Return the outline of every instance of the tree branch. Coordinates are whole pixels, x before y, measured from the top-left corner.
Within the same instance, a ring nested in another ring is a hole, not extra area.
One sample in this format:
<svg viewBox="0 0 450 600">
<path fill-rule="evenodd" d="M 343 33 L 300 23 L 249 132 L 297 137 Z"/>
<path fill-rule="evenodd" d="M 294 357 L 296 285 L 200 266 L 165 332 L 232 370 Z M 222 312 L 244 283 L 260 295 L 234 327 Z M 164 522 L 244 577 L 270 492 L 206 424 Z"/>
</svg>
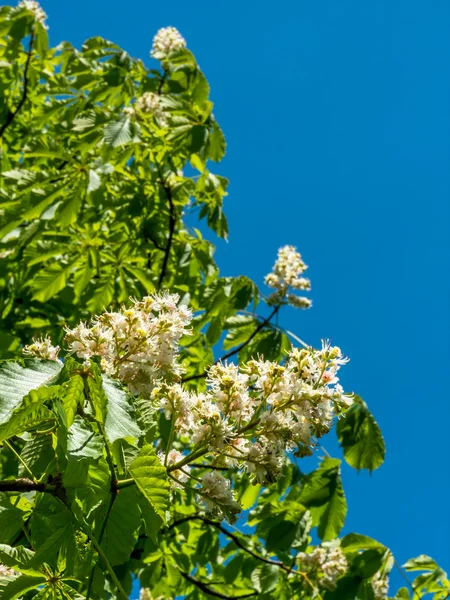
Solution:
<svg viewBox="0 0 450 600">
<path fill-rule="evenodd" d="M 229 596 L 215 591 L 211 589 L 207 584 L 200 581 L 196 579 L 187 573 L 180 570 L 180 573 L 183 577 L 186 580 L 197 587 L 207 595 L 226 600 L 238 600 L 242 598 L 246 598 L 253 597 L 257 595 L 256 591 L 250 593 L 237 596 Z"/>
<path fill-rule="evenodd" d="M 268 317 L 261 321 L 246 341 L 236 348 L 227 353 L 215 361 L 213 364 L 217 364 L 237 354 L 250 343 L 253 338 L 265 327 L 278 312 L 280 308 L 280 304 L 273 309 L 273 310 Z M 206 377 L 206 370 L 203 373 L 186 377 L 182 379 L 183 383 L 193 380 L 200 379 Z"/>
<path fill-rule="evenodd" d="M 158 284 L 158 288 L 160 288 L 166 275 L 168 262 L 171 249 L 176 222 L 175 215 L 175 209 L 171 190 L 170 186 L 167 185 L 165 181 L 163 181 L 162 186 L 165 191 L 167 198 L 169 202 L 169 234 L 167 243 L 164 252 L 163 262 L 159 279 Z"/>
<path fill-rule="evenodd" d="M 27 478 L 16 478 L 18 479 L 0 481 L 0 492 L 14 492 L 23 493 L 35 491 L 45 493 L 49 493 L 54 494 L 57 490 L 57 486 L 53 484 L 49 484 L 37 482 L 37 483 Z"/>
<path fill-rule="evenodd" d="M 287 572 L 291 572 L 299 574 L 299 572 L 289 568 L 281 562 L 266 558 L 246 547 L 236 535 L 229 531 L 219 523 L 199 515 L 191 515 L 174 522 L 169 526 L 169 530 L 182 524 L 183 523 L 194 520 L 199 520 L 215 528 L 228 537 L 241 549 L 256 559 L 260 561 L 280 568 Z"/>
<path fill-rule="evenodd" d="M 28 72 L 31 60 L 34 42 L 34 31 L 32 31 L 30 38 L 30 42 L 26 60 L 24 72 L 24 76 L 23 91 L 22 96 L 17 106 L 13 111 L 9 111 L 7 115 L 6 120 L 0 128 L 0 139 L 2 138 L 4 133 L 9 126 L 13 121 L 21 109 L 25 102 L 27 98 L 28 92 Z"/>
</svg>

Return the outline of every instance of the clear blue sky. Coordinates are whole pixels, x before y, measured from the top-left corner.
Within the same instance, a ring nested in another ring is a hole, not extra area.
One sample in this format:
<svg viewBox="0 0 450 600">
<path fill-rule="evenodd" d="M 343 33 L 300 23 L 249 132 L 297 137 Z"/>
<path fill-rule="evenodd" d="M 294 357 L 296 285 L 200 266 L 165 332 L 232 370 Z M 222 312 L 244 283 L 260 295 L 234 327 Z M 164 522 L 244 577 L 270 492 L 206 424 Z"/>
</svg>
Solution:
<svg viewBox="0 0 450 600">
<path fill-rule="evenodd" d="M 103 35 L 147 61 L 154 31 L 163 26 L 174 25 L 182 32 L 210 82 L 215 114 L 227 136 L 228 154 L 219 171 L 232 180 L 226 209 L 230 222 L 230 243 L 218 245 L 217 257 L 224 275 L 247 274 L 260 283 L 271 266 L 279 245 L 296 244 L 310 268 L 314 306 L 309 312 L 285 312 L 281 323 L 314 345 L 328 336 L 352 358 L 343 378 L 346 388 L 359 392 L 371 407 L 384 432 L 388 451 L 386 463 L 371 476 L 343 468 L 349 509 L 345 532 L 356 531 L 375 537 L 392 548 L 400 562 L 420 553 L 429 554 L 450 570 L 450 499 L 449 388 L 450 156 L 450 5 L 448 0 L 379 0 L 373 3 L 356 0 L 206 1 L 173 0 L 169 2 L 102 0 L 42 0 L 49 17 L 51 42 L 67 39 L 78 46 L 88 36 Z M 332 433 L 323 443 L 331 453 L 339 453 Z"/>
</svg>

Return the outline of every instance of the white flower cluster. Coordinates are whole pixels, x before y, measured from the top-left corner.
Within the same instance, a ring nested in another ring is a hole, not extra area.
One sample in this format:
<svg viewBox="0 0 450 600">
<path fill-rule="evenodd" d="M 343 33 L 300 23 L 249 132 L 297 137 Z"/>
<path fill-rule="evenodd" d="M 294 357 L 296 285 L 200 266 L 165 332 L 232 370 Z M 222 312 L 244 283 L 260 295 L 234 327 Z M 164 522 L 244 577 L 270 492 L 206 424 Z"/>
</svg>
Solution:
<svg viewBox="0 0 450 600">
<path fill-rule="evenodd" d="M 375 600 L 384 600 L 387 598 L 389 589 L 389 580 L 388 576 L 382 574 L 378 571 L 372 579 L 371 583 L 374 595 Z"/>
<path fill-rule="evenodd" d="M 314 575 L 314 579 L 317 583 L 319 587 L 332 591 L 336 588 L 336 581 L 348 571 L 348 562 L 339 546 L 339 540 L 331 542 L 325 542 L 320 546 L 316 547 L 310 554 L 302 553 L 298 554 L 299 567 L 301 570 Z"/>
<path fill-rule="evenodd" d="M 21 0 L 18 5 L 19 8 L 24 8 L 30 11 L 33 15 L 35 20 L 40 22 L 47 30 L 49 28 L 45 23 L 47 16 L 45 12 L 37 1 L 33 0 Z"/>
<path fill-rule="evenodd" d="M 60 350 L 60 346 L 53 346 L 51 341 L 49 337 L 33 339 L 33 344 L 27 345 L 23 348 L 23 354 L 38 357 L 44 359 L 50 360 L 59 361 L 58 355 Z"/>
<path fill-rule="evenodd" d="M 10 577 L 17 576 L 18 574 L 15 570 L 8 567 L 2 564 L 0 564 L 0 576 L 3 577 Z"/>
<path fill-rule="evenodd" d="M 293 246 L 287 245 L 279 249 L 278 256 L 271 273 L 266 276 L 265 281 L 266 285 L 277 290 L 268 297 L 268 303 L 274 305 L 286 302 L 294 307 L 306 309 L 311 307 L 312 303 L 310 299 L 305 297 L 290 293 L 288 289 L 309 291 L 311 288 L 310 280 L 302 276 L 308 267 L 303 261 L 301 256 Z"/>
<path fill-rule="evenodd" d="M 172 52 L 186 48 L 186 41 L 175 27 L 167 27 L 165 28 L 161 28 L 154 37 L 153 44 L 151 52 L 151 56 L 157 59 L 162 60 L 166 59 Z"/>
<path fill-rule="evenodd" d="M 241 508 L 240 504 L 234 500 L 233 493 L 231 486 L 230 481 L 216 471 L 212 471 L 203 475 L 201 482 L 201 486 L 198 492 L 204 501 L 206 510 L 221 520 L 226 516 L 230 522 L 235 521 L 235 515 L 240 512 Z"/>
<path fill-rule="evenodd" d="M 183 460 L 185 457 L 182 453 L 174 449 L 168 451 L 167 458 L 164 452 L 159 452 L 158 457 L 160 461 L 163 465 L 168 467 L 176 464 Z M 186 465 L 181 469 L 177 469 L 171 472 L 171 477 L 175 480 L 174 485 L 175 488 L 182 488 L 182 484 L 187 482 L 189 479 L 190 466 Z"/>
<path fill-rule="evenodd" d="M 195 443 L 197 448 L 203 448 L 212 453 L 220 464 L 240 466 L 253 475 L 259 483 L 270 483 L 276 480 L 282 469 L 284 451 L 295 451 L 300 456 L 312 454 L 314 445 L 313 436 L 319 437 L 330 430 L 333 417 L 353 402 L 351 396 L 346 395 L 338 382 L 337 371 L 348 359 L 344 358 L 339 348 L 330 346 L 329 342 L 324 342 L 320 351 L 309 348 L 292 350 L 284 365 L 264 360 L 251 360 L 241 368 L 233 364 L 216 364 L 209 369 L 207 379 L 207 391 L 198 395 L 188 391 L 179 384 L 155 386 L 152 394 L 153 400 L 164 411 L 166 418 L 173 418 L 174 428 L 180 437 Z"/>
<path fill-rule="evenodd" d="M 136 110 L 142 113 L 149 115 L 153 115 L 157 122 L 161 127 L 167 126 L 167 119 L 164 111 L 161 105 L 161 98 L 158 94 L 151 92 L 146 92 L 136 100 Z"/>
<path fill-rule="evenodd" d="M 69 344 L 70 352 L 85 360 L 96 356 L 101 358 L 101 367 L 108 374 L 126 384 L 133 393 L 148 394 L 158 380 L 175 381 L 182 375 L 182 367 L 177 361 L 179 340 L 184 335 L 190 334 L 188 327 L 192 318 L 192 311 L 184 306 L 178 306 L 179 296 L 162 293 L 145 297 L 140 301 L 133 300 L 131 308 L 122 307 L 118 312 L 106 312 L 95 318 L 90 326 L 82 323 L 73 329 L 68 329 L 65 340 Z"/>
</svg>

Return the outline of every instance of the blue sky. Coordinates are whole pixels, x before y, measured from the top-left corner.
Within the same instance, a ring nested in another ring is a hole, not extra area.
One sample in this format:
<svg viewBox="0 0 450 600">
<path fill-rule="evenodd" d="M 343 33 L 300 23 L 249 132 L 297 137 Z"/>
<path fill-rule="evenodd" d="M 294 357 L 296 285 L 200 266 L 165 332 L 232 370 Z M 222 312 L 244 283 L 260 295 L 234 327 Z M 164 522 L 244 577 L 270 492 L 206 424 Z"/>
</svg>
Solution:
<svg viewBox="0 0 450 600">
<path fill-rule="evenodd" d="M 424 552 L 450 570 L 449 525 L 450 472 L 448 367 L 450 359 L 449 337 L 450 115 L 449 41 L 450 5 L 447 0 L 380 0 L 374 3 L 357 0 L 225 1 L 121 2 L 117 0 L 42 0 L 49 17 L 51 41 L 55 44 L 65 38 L 78 46 L 87 37 L 102 34 L 147 61 L 153 33 L 162 26 L 175 25 L 183 34 L 210 82 L 215 115 L 228 137 L 228 154 L 218 170 L 232 181 L 226 207 L 230 223 L 230 242 L 218 244 L 217 257 L 224 275 L 247 274 L 259 283 L 272 266 L 278 246 L 289 243 L 297 246 L 310 268 L 314 308 L 306 312 L 285 311 L 281 323 L 315 346 L 328 336 L 352 358 L 342 377 L 346 388 L 358 392 L 369 405 L 383 429 L 388 450 L 386 463 L 371 476 L 344 467 L 343 477 L 349 508 L 345 532 L 356 531 L 376 538 L 392 548 L 400 562 Z M 332 432 L 323 443 L 333 455 L 340 455 Z"/>
</svg>

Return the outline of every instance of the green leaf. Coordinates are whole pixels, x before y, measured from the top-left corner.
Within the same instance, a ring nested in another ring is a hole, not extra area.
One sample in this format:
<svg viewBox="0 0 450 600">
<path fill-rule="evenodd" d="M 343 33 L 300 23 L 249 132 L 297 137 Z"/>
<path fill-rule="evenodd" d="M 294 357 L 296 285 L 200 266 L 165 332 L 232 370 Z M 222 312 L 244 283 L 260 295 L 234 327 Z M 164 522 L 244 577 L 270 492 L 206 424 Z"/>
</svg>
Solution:
<svg viewBox="0 0 450 600">
<path fill-rule="evenodd" d="M 70 428 L 73 422 L 79 405 L 83 403 L 84 399 L 84 383 L 82 377 L 79 375 L 73 375 L 67 384 L 64 385 L 63 406 L 66 416 L 67 427 Z"/>
<path fill-rule="evenodd" d="M 22 597 L 27 591 L 35 589 L 45 583 L 46 579 L 44 575 L 37 576 L 27 575 L 22 575 L 16 578 L 8 578 L 0 577 L 0 596 L 2 600 L 14 600 Z"/>
<path fill-rule="evenodd" d="M 117 121 L 111 122 L 106 126 L 104 136 L 105 141 L 108 146 L 112 147 L 116 147 L 125 144 L 131 140 L 131 127 L 129 118 L 124 117 Z"/>
<path fill-rule="evenodd" d="M 119 439 L 126 439 L 131 442 L 139 438 L 141 434 L 141 430 L 136 423 L 136 414 L 132 402 L 132 397 L 124 388 L 121 384 L 111 378 L 107 375 L 102 375 L 103 388 L 107 398 L 107 412 L 105 426 L 105 432 L 108 440 L 112 443 Z"/>
<path fill-rule="evenodd" d="M 210 158 L 214 161 L 219 162 L 225 155 L 226 147 L 226 143 L 224 135 L 217 122 L 213 121 L 211 132 L 210 131 L 208 142 L 208 153 Z"/>
<path fill-rule="evenodd" d="M 101 179 L 97 172 L 91 169 L 90 171 L 89 169 L 89 179 L 87 188 L 87 192 L 89 193 L 98 189 L 101 185 Z"/>
<path fill-rule="evenodd" d="M 255 504 L 261 489 L 261 485 L 259 484 L 254 485 L 248 484 L 240 498 L 240 502 L 243 510 L 248 510 Z"/>
<path fill-rule="evenodd" d="M 6 361 L 0 362 L 0 423 L 5 423 L 11 416 L 12 411 L 20 404 L 22 400 L 30 391 L 35 389 L 46 383 L 50 383 L 52 378 L 61 370 L 62 364 L 56 361 L 52 361 L 36 359 L 27 359 L 19 362 Z"/>
<path fill-rule="evenodd" d="M 30 562 L 34 556 L 34 552 L 22 546 L 12 547 L 5 544 L 0 544 L 0 563 L 10 568 L 22 571 L 27 569 Z"/>
<path fill-rule="evenodd" d="M 411 558 L 404 564 L 401 566 L 407 571 L 422 571 L 426 570 L 431 571 L 439 568 L 436 562 L 430 557 L 426 555 L 420 555 L 415 558 Z"/>
<path fill-rule="evenodd" d="M 359 396 L 355 396 L 355 403 L 337 423 L 337 432 L 339 441 L 344 452 L 344 458 L 349 465 L 358 470 L 365 468 L 371 471 L 377 468 L 384 462 L 385 454 L 385 447 L 384 440 L 378 425 L 369 410 L 366 404 Z"/>
<path fill-rule="evenodd" d="M 373 549 L 381 549 L 386 550 L 385 546 L 384 546 L 379 542 L 367 536 L 353 533 L 350 533 L 343 537 L 341 541 L 341 548 L 344 553 L 348 553 L 355 552 L 362 550 Z"/>
<path fill-rule="evenodd" d="M 114 503 L 108 519 L 103 543 L 102 544 L 106 552 L 107 558 L 112 565 L 118 565 L 128 561 L 137 539 L 140 527 L 140 518 L 141 516 L 135 487 L 130 487 L 120 491 Z"/>
<path fill-rule="evenodd" d="M 47 398 L 44 396 L 36 402 L 33 402 L 15 410 L 9 420 L 0 426 L 0 442 L 10 438 L 34 427 L 41 424 L 56 420 L 55 414 L 41 404 Z"/>
<path fill-rule="evenodd" d="M 273 590 L 276 586 L 278 582 L 280 575 L 280 571 L 279 567 L 272 565 L 264 564 L 253 571 L 251 578 L 254 585 L 255 589 L 259 592 L 267 593 Z"/>
<path fill-rule="evenodd" d="M 150 503 L 156 512 L 165 522 L 166 518 L 165 514 L 169 507 L 170 496 L 168 479 L 165 467 L 161 463 L 151 445 L 146 445 L 141 450 L 129 467 L 129 471 L 136 484 L 145 497 Z"/>
<path fill-rule="evenodd" d="M 101 436 L 93 431 L 89 426 L 81 417 L 77 415 L 72 425 L 68 431 L 67 440 L 67 450 L 69 458 L 75 459 L 88 458 L 96 459 L 102 457 L 104 445 Z"/>
<path fill-rule="evenodd" d="M 68 277 L 73 267 L 73 265 L 64 268 L 57 264 L 52 264 L 43 270 L 29 283 L 33 293 L 33 299 L 43 303 L 58 294 L 66 285 Z"/>
<path fill-rule="evenodd" d="M 344 525 L 347 507 L 340 474 L 340 467 L 341 461 L 337 459 L 325 458 L 318 469 L 307 475 L 304 479 L 298 500 L 302 504 L 309 509 L 313 518 L 313 524 L 318 526 L 318 534 L 321 540 L 327 541 L 336 538 Z"/>
</svg>

